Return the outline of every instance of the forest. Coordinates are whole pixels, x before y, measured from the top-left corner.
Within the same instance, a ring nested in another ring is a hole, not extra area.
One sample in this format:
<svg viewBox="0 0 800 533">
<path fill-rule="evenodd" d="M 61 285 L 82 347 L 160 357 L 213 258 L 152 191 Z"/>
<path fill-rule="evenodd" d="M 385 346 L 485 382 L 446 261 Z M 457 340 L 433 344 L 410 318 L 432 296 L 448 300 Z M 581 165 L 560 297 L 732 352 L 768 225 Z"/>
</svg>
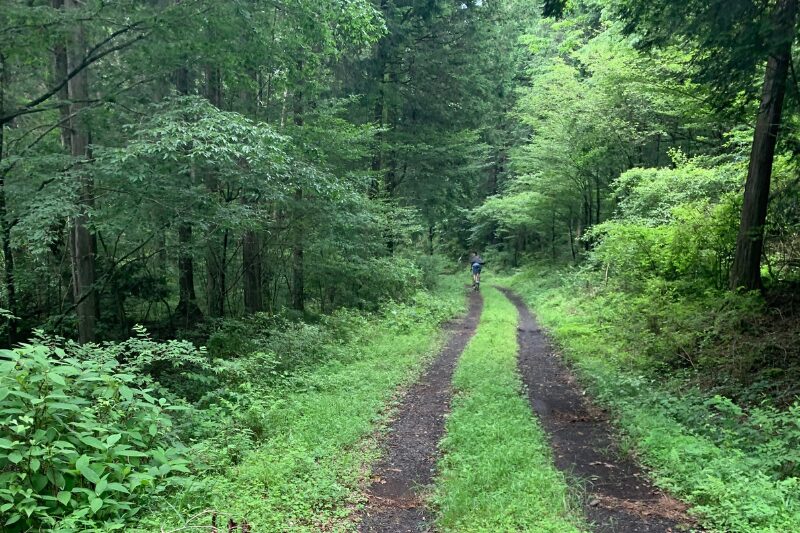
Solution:
<svg viewBox="0 0 800 533">
<path fill-rule="evenodd" d="M 0 0 L 0 531 L 274 532 L 279 531 L 637 532 L 641 531 L 800 532 L 800 38 L 800 0 L 20 0 Z"/>
</svg>

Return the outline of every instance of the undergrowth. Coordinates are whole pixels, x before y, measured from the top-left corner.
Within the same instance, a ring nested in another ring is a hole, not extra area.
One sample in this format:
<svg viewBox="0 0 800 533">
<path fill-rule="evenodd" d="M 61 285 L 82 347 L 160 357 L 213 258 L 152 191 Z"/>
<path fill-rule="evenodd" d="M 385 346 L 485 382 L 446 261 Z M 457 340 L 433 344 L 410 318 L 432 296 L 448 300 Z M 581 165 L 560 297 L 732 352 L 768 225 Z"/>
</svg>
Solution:
<svg viewBox="0 0 800 533">
<path fill-rule="evenodd" d="M 743 532 L 800 531 L 800 406 L 784 386 L 777 395 L 772 381 L 765 379 L 763 365 L 770 364 L 763 349 L 776 341 L 766 337 L 758 350 L 747 350 L 744 342 L 757 343 L 753 330 L 760 327 L 765 315 L 758 298 L 709 292 L 689 297 L 676 292 L 651 290 L 628 292 L 604 287 L 604 281 L 582 273 L 535 268 L 516 275 L 507 283 L 528 300 L 585 382 L 599 400 L 615 409 L 626 438 L 623 444 L 653 469 L 657 483 L 689 502 L 706 527 L 716 531 Z"/>
<path fill-rule="evenodd" d="M 236 341 L 236 345 L 259 350 L 243 356 L 221 350 L 221 334 L 213 349 L 229 358 L 218 366 L 223 386 L 203 396 L 185 429 L 192 438 L 193 466 L 198 470 L 190 485 L 159 507 L 139 525 L 144 531 L 162 527 L 167 531 L 211 525 L 211 515 L 217 514 L 218 524 L 247 522 L 254 531 L 312 531 L 352 529 L 349 519 L 361 503 L 359 485 L 368 473 L 368 466 L 378 455 L 375 431 L 389 416 L 384 407 L 398 386 L 415 379 L 423 361 L 434 353 L 439 344 L 438 324 L 463 309 L 463 291 L 455 279 L 447 278 L 435 294 L 420 292 L 410 304 L 388 303 L 377 316 L 341 311 L 317 325 L 296 325 L 284 330 L 251 329 L 245 342 Z M 240 327 L 232 327 L 238 336 L 245 333 Z M 286 335 L 301 335 L 288 343 Z"/>
<path fill-rule="evenodd" d="M 443 452 L 435 497 L 440 513 L 438 524 L 445 531 L 528 531 L 561 533 L 580 530 L 582 525 L 563 476 L 552 464 L 551 450 L 544 433 L 532 415 L 527 400 L 523 397 L 521 380 L 516 368 L 517 344 L 517 312 L 513 305 L 496 290 L 486 288 L 485 305 L 478 331 L 465 350 L 454 375 L 456 394 L 446 428 L 447 433 L 441 444 Z"/>
</svg>

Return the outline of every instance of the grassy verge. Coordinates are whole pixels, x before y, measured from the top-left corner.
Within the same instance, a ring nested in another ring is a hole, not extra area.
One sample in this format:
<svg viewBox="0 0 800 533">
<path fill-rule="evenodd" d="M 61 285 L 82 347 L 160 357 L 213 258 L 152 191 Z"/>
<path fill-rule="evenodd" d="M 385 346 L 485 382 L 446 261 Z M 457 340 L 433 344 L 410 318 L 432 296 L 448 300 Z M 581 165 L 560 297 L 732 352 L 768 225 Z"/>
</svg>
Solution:
<svg viewBox="0 0 800 533">
<path fill-rule="evenodd" d="M 487 286 L 484 290 L 485 304 L 479 329 L 462 356 L 454 377 L 455 395 L 452 412 L 447 423 L 447 433 L 442 443 L 443 453 L 435 497 L 440 513 L 438 525 L 444 531 L 518 531 L 557 532 L 580 531 L 581 520 L 573 508 L 564 477 L 552 464 L 551 452 L 544 433 L 534 419 L 527 401 L 523 396 L 516 364 L 517 348 L 517 312 L 513 305 L 498 291 Z"/>
<path fill-rule="evenodd" d="M 158 513 L 141 525 L 145 530 L 159 529 L 177 531 L 186 526 L 210 526 L 210 514 L 195 515 L 205 509 L 218 510 L 220 525 L 230 517 L 237 521 L 246 520 L 254 531 L 312 531 L 353 529 L 348 519 L 359 504 L 360 483 L 368 473 L 368 465 L 377 458 L 376 430 L 387 418 L 386 406 L 399 386 L 414 380 L 426 359 L 437 351 L 441 339 L 436 330 L 442 319 L 463 309 L 463 281 L 447 278 L 435 296 L 423 298 L 416 306 L 389 306 L 381 319 L 367 320 L 358 325 L 358 335 L 345 344 L 326 347 L 335 354 L 324 364 L 252 396 L 260 402 L 255 414 L 267 431 L 256 448 L 225 469 L 199 477 L 170 503 L 171 510 Z M 223 437 L 218 445 L 224 446 L 226 428 L 220 427 Z M 237 435 L 231 432 L 229 441 L 235 441 Z"/>
<path fill-rule="evenodd" d="M 634 297 L 615 291 L 587 290 L 586 281 L 558 271 L 528 270 L 508 279 L 506 284 L 518 291 L 534 308 L 541 322 L 552 334 L 580 375 L 598 399 L 614 409 L 627 436 L 625 446 L 636 451 L 642 461 L 652 468 L 656 482 L 690 503 L 707 528 L 719 531 L 742 532 L 769 532 L 800 531 L 800 480 L 793 474 L 800 459 L 797 445 L 800 440 L 800 405 L 781 411 L 764 406 L 752 406 L 744 410 L 724 396 L 703 390 L 682 377 L 679 371 L 659 364 L 641 353 L 642 337 L 631 333 L 638 318 L 631 316 Z M 659 306 L 658 301 L 638 302 L 634 305 Z"/>
</svg>

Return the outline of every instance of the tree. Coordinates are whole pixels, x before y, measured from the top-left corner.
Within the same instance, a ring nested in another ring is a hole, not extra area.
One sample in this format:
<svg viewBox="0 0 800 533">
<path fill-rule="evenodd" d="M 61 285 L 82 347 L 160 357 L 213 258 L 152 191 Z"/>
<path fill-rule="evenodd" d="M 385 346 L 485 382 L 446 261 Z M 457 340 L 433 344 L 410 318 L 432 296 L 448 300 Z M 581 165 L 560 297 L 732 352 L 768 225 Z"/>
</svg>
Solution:
<svg viewBox="0 0 800 533">
<path fill-rule="evenodd" d="M 762 287 L 761 272 L 761 260 L 764 243 L 764 226 L 766 222 L 774 157 L 781 121 L 783 104 L 792 57 L 791 51 L 796 33 L 796 22 L 798 14 L 798 0 L 781 0 L 773 13 L 774 40 L 769 48 L 761 100 L 755 130 L 746 185 L 736 252 L 731 270 L 730 283 L 731 288 L 758 289 Z"/>
<path fill-rule="evenodd" d="M 643 47 L 663 46 L 675 42 L 677 38 L 688 38 L 698 70 L 694 77 L 715 87 L 722 102 L 730 106 L 733 96 L 741 91 L 750 95 L 753 89 L 752 78 L 767 63 L 761 87 L 761 100 L 756 121 L 736 252 L 730 279 L 730 288 L 759 289 L 762 285 L 760 267 L 772 169 L 791 59 L 791 49 L 797 35 L 798 0 L 712 0 L 693 0 L 685 2 L 657 2 L 637 0 L 623 0 L 619 12 L 627 22 L 627 31 L 641 33 Z"/>
<path fill-rule="evenodd" d="M 94 195 L 92 179 L 85 166 L 91 158 L 90 145 L 90 134 L 85 110 L 89 95 L 88 68 L 80 68 L 86 57 L 86 45 L 85 28 L 83 22 L 77 22 L 74 27 L 72 37 L 67 46 L 67 71 L 78 73 L 70 78 L 67 85 L 70 102 L 69 114 L 70 140 L 71 155 L 76 159 L 77 188 L 79 198 L 78 211 L 72 218 L 72 225 L 69 235 L 73 291 L 78 319 L 79 338 L 82 343 L 95 340 L 95 323 L 97 316 L 98 302 L 95 284 L 95 245 L 94 238 L 89 228 L 88 214 L 94 201 Z M 65 10 L 78 10 L 81 5 L 73 0 L 64 0 Z"/>
</svg>

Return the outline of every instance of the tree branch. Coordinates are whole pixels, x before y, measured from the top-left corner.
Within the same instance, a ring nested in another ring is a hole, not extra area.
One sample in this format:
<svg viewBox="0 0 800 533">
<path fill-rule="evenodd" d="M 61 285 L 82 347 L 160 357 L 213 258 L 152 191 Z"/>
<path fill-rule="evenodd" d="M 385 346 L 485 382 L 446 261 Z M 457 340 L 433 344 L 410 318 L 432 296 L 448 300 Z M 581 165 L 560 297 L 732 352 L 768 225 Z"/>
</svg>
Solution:
<svg viewBox="0 0 800 533">
<path fill-rule="evenodd" d="M 91 50 L 78 65 L 71 70 L 65 78 L 44 93 L 11 112 L 0 117 L 0 127 L 19 116 L 28 114 L 41 112 L 58 106 L 51 106 L 43 108 L 38 106 L 52 97 L 62 89 L 73 78 L 89 66 L 110 54 L 127 48 L 150 35 L 150 32 L 143 33 L 129 40 L 99 52 L 98 50 L 120 35 L 137 28 L 144 23 L 140 21 L 115 32 L 95 46 Z"/>
</svg>

